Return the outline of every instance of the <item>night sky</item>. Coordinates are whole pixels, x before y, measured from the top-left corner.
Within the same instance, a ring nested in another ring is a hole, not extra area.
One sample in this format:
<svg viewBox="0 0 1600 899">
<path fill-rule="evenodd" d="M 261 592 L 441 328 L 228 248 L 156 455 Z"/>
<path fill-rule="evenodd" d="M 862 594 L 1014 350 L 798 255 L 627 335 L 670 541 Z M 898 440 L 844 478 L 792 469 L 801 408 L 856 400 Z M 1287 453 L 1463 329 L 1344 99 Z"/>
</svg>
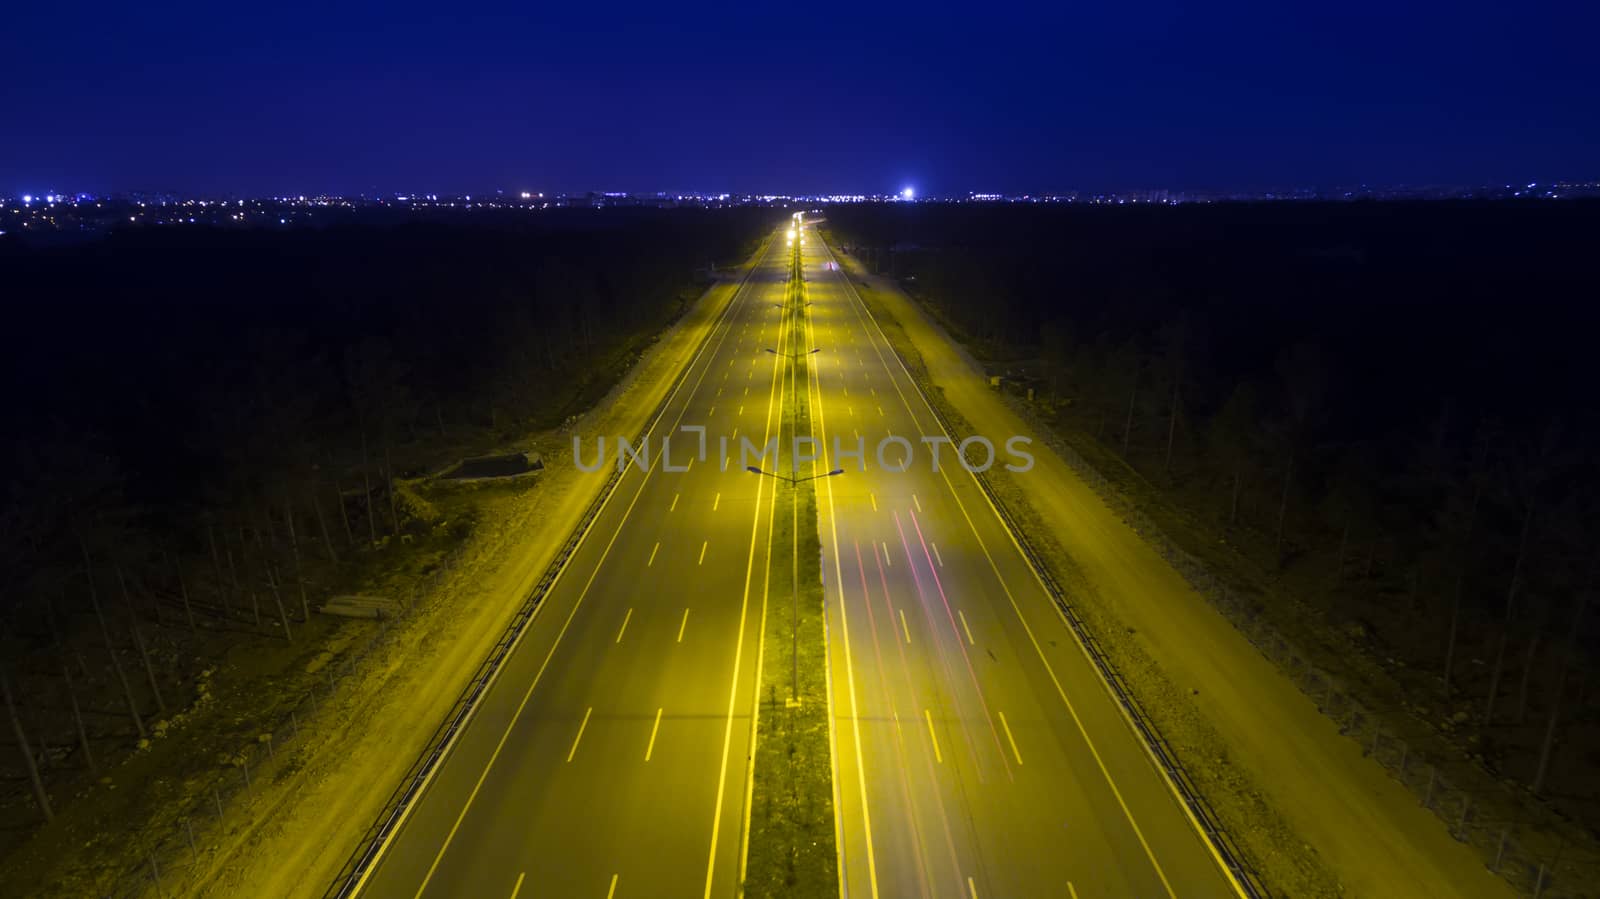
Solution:
<svg viewBox="0 0 1600 899">
<path fill-rule="evenodd" d="M 1600 79 L 1594 55 L 1600 19 L 1596 4 L 1395 2 L 1224 4 L 1054 3 L 1036 9 L 993 3 L 866 10 L 869 4 L 775 2 L 692 8 L 676 3 L 217 3 L 8 2 L 0 16 L 0 194 L 133 190 L 254 194 L 598 190 L 888 193 L 913 184 L 921 194 L 1089 189 L 1511 183 L 1600 177 Z"/>
</svg>

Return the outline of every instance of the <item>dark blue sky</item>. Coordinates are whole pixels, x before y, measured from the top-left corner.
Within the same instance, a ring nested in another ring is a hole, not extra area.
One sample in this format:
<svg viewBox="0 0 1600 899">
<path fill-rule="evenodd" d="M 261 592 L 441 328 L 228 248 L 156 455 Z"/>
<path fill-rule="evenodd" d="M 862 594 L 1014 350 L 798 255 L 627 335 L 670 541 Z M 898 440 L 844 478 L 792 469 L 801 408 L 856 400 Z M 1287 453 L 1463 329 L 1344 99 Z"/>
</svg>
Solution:
<svg viewBox="0 0 1600 899">
<path fill-rule="evenodd" d="M 310 3 L 52 2 L 6 2 L 0 24 L 0 193 L 136 189 L 256 193 L 512 190 L 891 191 L 912 183 L 923 193 L 1158 187 L 1198 188 L 1369 183 L 1484 183 L 1600 177 L 1600 78 L 1594 55 L 1600 20 L 1595 4 L 1390 2 L 1232 4 L 1123 2 L 877 6 L 872 4 L 767 2 L 691 8 L 679 3 Z"/>
</svg>

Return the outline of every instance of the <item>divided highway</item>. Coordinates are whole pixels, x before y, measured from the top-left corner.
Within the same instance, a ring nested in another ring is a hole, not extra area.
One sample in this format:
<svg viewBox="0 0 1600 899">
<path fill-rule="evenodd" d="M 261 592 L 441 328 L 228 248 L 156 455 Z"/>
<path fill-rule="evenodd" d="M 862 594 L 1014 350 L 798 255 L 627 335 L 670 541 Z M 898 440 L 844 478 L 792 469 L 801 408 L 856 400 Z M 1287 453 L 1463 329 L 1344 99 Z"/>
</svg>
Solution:
<svg viewBox="0 0 1600 899">
<path fill-rule="evenodd" d="M 825 450 L 814 473 L 844 467 L 846 474 L 816 481 L 830 645 L 831 711 L 842 891 L 846 896 L 1081 897 L 1205 897 L 1237 894 L 973 479 L 945 446 L 936 472 L 923 437 L 941 435 L 939 425 L 826 247 L 811 233 L 801 237 L 808 291 L 804 333 L 779 333 L 791 258 L 780 231 L 763 250 L 649 432 L 648 471 L 630 465 L 467 723 L 358 889 L 366 897 L 705 897 L 738 895 L 745 834 L 766 563 L 776 481 L 746 473 L 736 450 L 741 437 L 759 445 L 779 434 L 788 361 L 765 349 L 810 350 L 810 421 Z M 880 470 L 874 448 L 889 434 L 909 440 L 915 455 L 904 473 Z M 593 465 L 599 436 L 614 466 L 614 435 L 585 435 L 582 462 Z M 867 465 L 832 453 L 835 437 L 851 448 L 860 436 Z M 698 444 L 687 427 L 704 427 L 712 453 L 695 460 Z M 724 471 L 716 451 L 723 435 L 734 451 Z M 1004 435 L 989 435 L 1005 463 Z M 670 460 L 658 450 L 674 434 Z"/>
</svg>

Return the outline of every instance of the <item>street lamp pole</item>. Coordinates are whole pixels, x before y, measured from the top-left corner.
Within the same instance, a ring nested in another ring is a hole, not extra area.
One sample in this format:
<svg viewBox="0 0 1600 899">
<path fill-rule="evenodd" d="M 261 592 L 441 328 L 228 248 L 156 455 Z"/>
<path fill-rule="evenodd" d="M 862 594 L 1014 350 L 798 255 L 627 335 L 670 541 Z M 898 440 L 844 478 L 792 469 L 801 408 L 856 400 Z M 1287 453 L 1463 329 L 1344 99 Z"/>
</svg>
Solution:
<svg viewBox="0 0 1600 899">
<path fill-rule="evenodd" d="M 813 480 L 840 475 L 844 473 L 843 469 L 834 469 L 825 473 L 803 476 L 790 476 L 767 471 L 756 466 L 747 466 L 746 470 L 751 473 L 770 477 L 788 484 L 796 490 L 792 495 L 792 528 L 793 561 L 791 585 L 792 625 L 792 676 L 791 701 L 798 702 L 798 488 L 800 484 Z"/>
</svg>

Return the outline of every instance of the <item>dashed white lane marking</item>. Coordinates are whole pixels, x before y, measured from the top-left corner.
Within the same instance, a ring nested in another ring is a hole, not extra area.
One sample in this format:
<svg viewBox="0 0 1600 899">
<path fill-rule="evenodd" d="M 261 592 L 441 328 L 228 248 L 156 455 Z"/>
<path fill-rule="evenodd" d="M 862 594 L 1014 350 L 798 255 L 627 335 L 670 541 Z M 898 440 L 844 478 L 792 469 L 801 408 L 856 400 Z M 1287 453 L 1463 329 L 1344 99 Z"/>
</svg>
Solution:
<svg viewBox="0 0 1600 899">
<path fill-rule="evenodd" d="M 571 762 L 574 756 L 591 714 L 592 714 L 592 707 L 588 707 L 579 729 L 567 756 L 566 761 Z"/>
<path fill-rule="evenodd" d="M 913 492 L 913 497 L 914 503 L 919 513 L 924 513 L 920 503 L 920 500 L 917 495 Z"/>
<path fill-rule="evenodd" d="M 936 560 L 940 568 L 943 568 L 942 558 L 936 544 L 930 541 L 930 546 L 932 549 Z"/>
<path fill-rule="evenodd" d="M 677 637 L 677 642 L 681 643 L 683 639 L 690 610 L 689 608 L 685 608 L 680 625 L 680 628 Z"/>
<path fill-rule="evenodd" d="M 970 645 L 975 645 L 975 641 L 962 611 L 958 608 L 957 613 L 960 619 L 964 632 L 965 632 Z"/>
<path fill-rule="evenodd" d="M 702 565 L 708 545 L 708 541 L 703 541 L 702 547 L 697 565 Z"/>
<path fill-rule="evenodd" d="M 998 713 L 1002 726 L 1015 758 L 1019 766 L 1023 764 L 1017 745 L 1003 712 Z"/>
<path fill-rule="evenodd" d="M 898 610 L 902 625 L 903 633 L 906 641 L 908 645 L 912 642 L 905 614 L 903 608 Z"/>
<path fill-rule="evenodd" d="M 876 501 L 875 494 L 869 492 L 869 497 L 874 512 L 878 512 L 878 507 Z"/>
<path fill-rule="evenodd" d="M 626 612 L 625 617 L 614 642 L 619 644 L 623 638 L 626 628 L 631 618 L 632 608 L 630 607 Z"/>
<path fill-rule="evenodd" d="M 671 504 L 669 507 L 669 512 L 674 511 L 678 502 L 679 494 L 675 494 Z"/>
<path fill-rule="evenodd" d="M 716 493 L 714 499 L 713 507 L 713 511 L 717 511 L 720 503 L 720 493 Z"/>
<path fill-rule="evenodd" d="M 618 874 L 614 873 L 610 883 L 607 895 L 607 899 L 613 899 L 618 881 Z"/>
<path fill-rule="evenodd" d="M 971 899 L 977 899 L 977 891 L 973 877 L 969 876 L 968 875 L 967 882 Z"/>
<path fill-rule="evenodd" d="M 516 899 L 519 893 L 525 877 L 525 872 L 520 872 L 510 895 L 510 899 Z"/>
<path fill-rule="evenodd" d="M 886 542 L 882 542 L 883 551 L 886 564 L 891 568 L 893 564 L 892 560 L 892 556 L 890 553 Z"/>
<path fill-rule="evenodd" d="M 654 546 L 647 562 L 647 568 L 652 566 L 654 558 L 659 550 L 660 544 L 658 540 Z"/>
<path fill-rule="evenodd" d="M 925 708 L 925 717 L 938 764 L 942 764 L 942 756 L 933 723 L 931 717 L 931 711 Z"/>
<path fill-rule="evenodd" d="M 653 751 L 653 747 L 658 733 L 663 711 L 662 707 L 658 709 L 645 756 L 645 761 L 650 761 Z"/>
</svg>

